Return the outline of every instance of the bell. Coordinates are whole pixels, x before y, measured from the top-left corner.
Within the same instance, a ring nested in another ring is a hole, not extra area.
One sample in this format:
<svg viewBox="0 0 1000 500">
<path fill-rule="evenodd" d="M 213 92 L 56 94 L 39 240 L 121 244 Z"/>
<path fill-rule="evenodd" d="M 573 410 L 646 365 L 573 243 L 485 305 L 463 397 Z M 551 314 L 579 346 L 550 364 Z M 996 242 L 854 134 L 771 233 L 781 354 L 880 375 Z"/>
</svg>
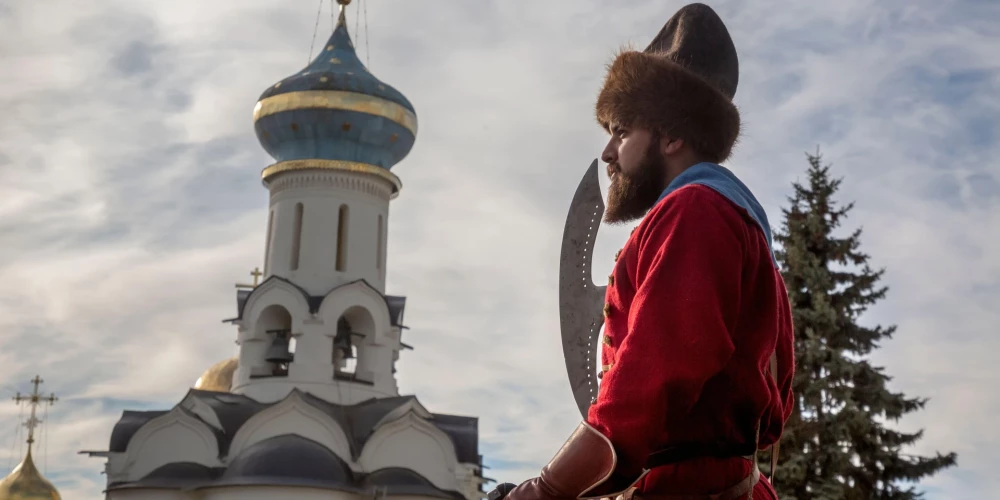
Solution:
<svg viewBox="0 0 1000 500">
<path fill-rule="evenodd" d="M 337 327 L 337 332 L 334 338 L 334 349 L 342 354 L 342 359 L 349 359 L 354 358 L 351 340 L 353 333 L 350 325 L 346 318 L 342 317 L 338 320 Z"/>
<path fill-rule="evenodd" d="M 266 361 L 272 363 L 289 363 L 293 361 L 294 357 L 289 348 L 290 340 L 286 337 L 280 336 L 274 339 L 266 354 Z"/>
<path fill-rule="evenodd" d="M 352 359 L 354 356 L 352 347 L 348 336 L 337 336 L 334 341 L 334 348 L 338 351 L 342 353 L 343 359 Z"/>
</svg>

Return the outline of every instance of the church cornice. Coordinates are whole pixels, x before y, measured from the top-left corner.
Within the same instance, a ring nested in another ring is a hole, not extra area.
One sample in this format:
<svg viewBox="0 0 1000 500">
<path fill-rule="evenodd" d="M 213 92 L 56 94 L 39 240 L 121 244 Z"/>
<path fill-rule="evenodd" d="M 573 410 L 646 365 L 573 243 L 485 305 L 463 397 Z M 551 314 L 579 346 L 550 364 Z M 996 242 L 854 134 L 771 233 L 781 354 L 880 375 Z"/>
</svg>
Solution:
<svg viewBox="0 0 1000 500">
<path fill-rule="evenodd" d="M 383 168 L 361 163 L 330 160 L 291 160 L 272 165 L 264 170 L 262 174 L 272 197 L 291 189 L 313 188 L 332 189 L 363 193 L 385 201 L 391 200 L 402 186 L 397 176 Z"/>
<path fill-rule="evenodd" d="M 389 312 L 390 322 L 393 327 L 406 328 L 401 324 L 405 307 L 405 297 L 386 295 L 380 292 L 365 279 L 359 279 L 336 286 L 323 295 L 311 295 L 303 288 L 283 277 L 276 275 L 272 275 L 254 289 L 238 297 L 238 316 L 225 322 L 242 321 L 248 304 L 252 304 L 256 299 L 279 283 L 285 285 L 300 295 L 310 315 L 315 315 L 320 311 L 327 297 L 343 288 L 362 286 L 367 289 L 366 293 L 377 295 L 384 303 Z"/>
</svg>

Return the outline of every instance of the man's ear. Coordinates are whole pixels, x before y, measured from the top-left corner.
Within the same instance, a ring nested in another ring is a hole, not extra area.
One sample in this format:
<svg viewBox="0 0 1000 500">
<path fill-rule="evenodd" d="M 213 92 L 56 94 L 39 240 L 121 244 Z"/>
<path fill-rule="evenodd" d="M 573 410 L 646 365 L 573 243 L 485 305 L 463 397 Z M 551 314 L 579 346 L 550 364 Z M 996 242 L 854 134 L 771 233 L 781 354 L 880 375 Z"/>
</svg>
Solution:
<svg viewBox="0 0 1000 500">
<path fill-rule="evenodd" d="M 660 149 L 664 156 L 668 156 L 673 155 L 681 151 L 684 146 L 684 142 L 682 139 L 667 137 L 669 136 L 663 136 L 660 141 Z"/>
</svg>

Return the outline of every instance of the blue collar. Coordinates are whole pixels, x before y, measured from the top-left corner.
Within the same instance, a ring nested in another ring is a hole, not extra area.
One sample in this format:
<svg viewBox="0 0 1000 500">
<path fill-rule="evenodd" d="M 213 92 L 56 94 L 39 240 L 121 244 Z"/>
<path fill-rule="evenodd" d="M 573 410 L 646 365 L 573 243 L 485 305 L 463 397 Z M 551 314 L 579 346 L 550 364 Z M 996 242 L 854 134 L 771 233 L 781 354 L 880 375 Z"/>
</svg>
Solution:
<svg viewBox="0 0 1000 500">
<path fill-rule="evenodd" d="M 747 186 L 740 181 L 731 171 L 719 165 L 713 163 L 703 162 L 688 168 L 672 181 L 659 197 L 657 204 L 673 192 L 683 187 L 694 184 L 701 185 L 711 188 L 748 213 L 764 233 L 773 263 L 778 266 L 774 254 L 772 242 L 772 235 L 766 213 Z"/>
</svg>

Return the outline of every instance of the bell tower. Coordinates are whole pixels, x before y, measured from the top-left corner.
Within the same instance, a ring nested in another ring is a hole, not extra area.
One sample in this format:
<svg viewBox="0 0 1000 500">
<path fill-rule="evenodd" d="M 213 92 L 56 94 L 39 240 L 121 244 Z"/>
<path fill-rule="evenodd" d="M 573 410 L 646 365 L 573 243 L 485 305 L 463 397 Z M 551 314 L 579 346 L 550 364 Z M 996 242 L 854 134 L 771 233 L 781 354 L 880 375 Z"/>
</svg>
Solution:
<svg viewBox="0 0 1000 500">
<path fill-rule="evenodd" d="M 305 69 L 266 88 L 256 105 L 253 116 L 256 134 L 263 148 L 276 160 L 260 174 L 270 196 L 265 239 L 263 282 L 240 292 L 238 367 L 233 377 L 232 390 L 262 401 L 278 400 L 295 387 L 348 405 L 357 399 L 397 396 L 393 365 L 399 354 L 403 298 L 385 296 L 387 232 L 390 201 L 398 195 L 402 182 L 389 170 L 409 153 L 415 141 L 417 120 L 413 106 L 403 95 L 371 74 L 357 56 L 346 26 L 345 7 L 351 0 L 340 0 L 340 15 L 333 33 L 318 55 Z"/>
<path fill-rule="evenodd" d="M 351 0 L 338 0 L 341 12 L 330 37 L 304 69 L 267 87 L 257 101 L 252 119 L 259 142 L 275 161 L 259 174 L 269 194 L 261 268 L 252 271 L 252 282 L 237 285 L 237 315 L 227 321 L 237 326 L 237 356 L 211 366 L 182 400 L 167 411 L 123 411 L 105 450 L 85 452 L 105 459 L 106 494 L 110 499 L 153 500 L 196 497 L 205 500 L 314 500 L 319 498 L 425 500 L 481 500 L 485 498 L 477 418 L 431 412 L 413 395 L 399 395 L 394 366 L 404 345 L 401 341 L 405 298 L 385 294 L 389 204 L 402 187 L 392 170 L 413 148 L 418 122 L 412 105 L 400 92 L 373 76 L 359 60 L 347 29 L 345 7 Z"/>
</svg>

